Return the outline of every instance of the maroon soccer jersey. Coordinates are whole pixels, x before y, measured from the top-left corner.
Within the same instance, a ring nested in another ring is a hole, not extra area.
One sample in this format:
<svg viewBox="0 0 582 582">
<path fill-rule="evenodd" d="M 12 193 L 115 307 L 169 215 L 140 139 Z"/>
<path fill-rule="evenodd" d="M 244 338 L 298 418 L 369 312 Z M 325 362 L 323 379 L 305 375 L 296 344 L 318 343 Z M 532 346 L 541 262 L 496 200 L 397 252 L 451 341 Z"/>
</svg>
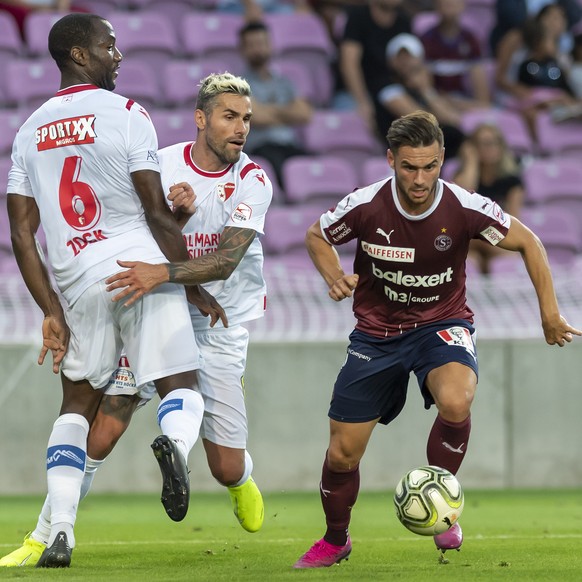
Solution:
<svg viewBox="0 0 582 582">
<path fill-rule="evenodd" d="M 488 198 L 468 191 L 454 184 L 438 181 L 434 204 L 422 215 L 414 216 L 407 214 L 399 203 L 394 178 L 380 182 L 355 191 L 344 198 L 335 208 L 322 215 L 320 223 L 323 234 L 331 244 L 340 245 L 356 238 L 358 242 L 354 263 L 354 272 L 359 275 L 359 282 L 354 294 L 353 310 L 357 320 L 356 328 L 377 337 L 392 336 L 422 325 L 453 318 L 461 318 L 473 322 L 473 313 L 466 304 L 465 265 L 470 239 L 480 238 L 495 245 L 506 236 L 510 223 L 510 217 Z"/>
</svg>

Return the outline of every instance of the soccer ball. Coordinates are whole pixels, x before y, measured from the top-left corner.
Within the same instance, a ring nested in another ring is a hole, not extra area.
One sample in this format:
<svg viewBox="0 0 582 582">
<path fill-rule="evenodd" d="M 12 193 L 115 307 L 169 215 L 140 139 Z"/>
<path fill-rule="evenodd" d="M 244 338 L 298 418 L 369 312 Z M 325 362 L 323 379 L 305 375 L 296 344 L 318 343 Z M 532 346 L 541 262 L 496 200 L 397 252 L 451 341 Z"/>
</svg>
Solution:
<svg viewBox="0 0 582 582">
<path fill-rule="evenodd" d="M 460 518 L 464 505 L 464 495 L 460 484 L 454 475 L 448 471 L 438 466 L 421 466 L 406 473 L 397 485 L 394 496 L 394 503 L 397 515 L 402 524 L 412 532 L 422 535 L 430 536 L 445 532 Z"/>
</svg>

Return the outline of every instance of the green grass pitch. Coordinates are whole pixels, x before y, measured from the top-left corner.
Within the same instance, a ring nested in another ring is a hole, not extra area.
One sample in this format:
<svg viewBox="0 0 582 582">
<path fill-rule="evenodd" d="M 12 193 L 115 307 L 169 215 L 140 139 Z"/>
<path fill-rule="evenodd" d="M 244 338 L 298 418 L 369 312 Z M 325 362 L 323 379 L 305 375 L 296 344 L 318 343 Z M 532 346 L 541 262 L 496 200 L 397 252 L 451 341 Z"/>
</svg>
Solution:
<svg viewBox="0 0 582 582">
<path fill-rule="evenodd" d="M 174 523 L 167 518 L 156 495 L 91 495 L 81 503 L 76 526 L 77 543 L 71 568 L 66 570 L 38 570 L 31 568 L 0 568 L 0 579 L 86 581 L 189 581 L 214 582 L 312 580 L 402 581 L 453 580 L 457 582 L 484 581 L 582 581 L 582 491 L 507 491 L 467 491 L 461 522 L 466 536 L 461 552 L 447 552 L 448 564 L 440 563 L 432 540 L 408 532 L 395 518 L 390 493 L 362 492 L 353 512 L 351 529 L 353 552 L 348 562 L 322 570 L 292 570 L 292 564 L 323 532 L 323 516 L 317 493 L 281 493 L 265 495 L 266 514 L 263 529 L 254 535 L 244 532 L 233 517 L 227 492 L 192 495 L 189 513 L 182 523 Z M 15 548 L 35 522 L 40 508 L 41 497 L 0 497 L 0 556 Z"/>
</svg>

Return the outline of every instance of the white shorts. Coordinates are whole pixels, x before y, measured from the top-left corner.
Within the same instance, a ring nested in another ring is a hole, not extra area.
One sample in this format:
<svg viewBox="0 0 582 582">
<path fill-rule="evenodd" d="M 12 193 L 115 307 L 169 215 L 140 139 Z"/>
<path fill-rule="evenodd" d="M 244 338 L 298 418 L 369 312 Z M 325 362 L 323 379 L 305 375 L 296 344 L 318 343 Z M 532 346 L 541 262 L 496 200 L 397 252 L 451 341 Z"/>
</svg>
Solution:
<svg viewBox="0 0 582 582">
<path fill-rule="evenodd" d="M 198 371 L 198 381 L 200 392 L 204 399 L 205 408 L 200 436 L 216 444 L 232 448 L 246 449 L 248 433 L 244 392 L 244 376 L 249 338 L 249 332 L 243 327 L 238 325 L 231 328 L 219 328 L 215 330 L 196 331 L 195 335 L 200 355 L 202 367 Z M 141 404 L 153 397 L 156 392 L 152 383 L 137 387 L 130 369 L 125 366 L 120 366 L 104 393 L 111 395 L 129 395 L 138 394 L 142 399 Z"/>
<path fill-rule="evenodd" d="M 184 287 L 166 282 L 128 308 L 121 302 L 112 302 L 112 293 L 107 292 L 104 280 L 91 285 L 66 312 L 66 317 L 71 333 L 68 351 L 63 360 L 62 373 L 72 381 L 88 380 L 95 389 L 105 387 L 118 367 L 122 346 L 131 364 L 135 382 L 139 385 L 164 377 L 200 368 L 199 354 L 191 323 Z"/>
</svg>

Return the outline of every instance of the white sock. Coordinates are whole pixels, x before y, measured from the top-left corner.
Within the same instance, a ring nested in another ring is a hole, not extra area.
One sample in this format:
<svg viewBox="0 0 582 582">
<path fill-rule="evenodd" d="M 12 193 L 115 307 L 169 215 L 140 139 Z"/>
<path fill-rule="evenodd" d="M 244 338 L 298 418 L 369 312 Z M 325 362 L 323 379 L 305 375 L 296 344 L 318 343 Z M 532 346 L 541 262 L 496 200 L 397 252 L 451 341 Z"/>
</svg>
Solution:
<svg viewBox="0 0 582 582">
<path fill-rule="evenodd" d="M 51 518 L 50 499 L 48 495 L 47 495 L 37 521 L 36 526 L 30 537 L 46 545 L 50 536 L 51 524 Z"/>
<path fill-rule="evenodd" d="M 101 460 L 96 460 L 91 458 L 87 456 L 86 459 L 85 470 L 81 487 L 80 494 L 80 500 L 84 499 L 88 493 L 90 489 L 97 470 L 103 463 L 105 459 Z"/>
<path fill-rule="evenodd" d="M 51 514 L 51 532 L 47 543 L 51 546 L 59 531 L 65 531 L 70 547 L 74 548 L 75 542 L 73 528 L 75 521 L 85 467 L 86 453 L 86 446 L 89 429 L 89 424 L 83 416 L 75 413 L 68 413 L 60 416 L 55 422 L 48 442 L 47 457 L 47 480 Z"/>
<path fill-rule="evenodd" d="M 182 388 L 174 390 L 161 400 L 157 412 L 158 423 L 163 433 L 176 441 L 178 448 L 187 460 L 190 451 L 198 438 L 204 411 L 204 400 L 198 391 Z"/>
<path fill-rule="evenodd" d="M 243 474 L 241 478 L 238 482 L 230 487 L 237 487 L 243 484 L 247 481 L 251 474 L 253 469 L 253 463 L 252 458 L 249 453 L 245 449 L 245 466 Z"/>
<path fill-rule="evenodd" d="M 35 528 L 30 537 L 46 545 L 50 537 L 51 525 L 51 516 L 50 499 L 47 494 Z M 80 501 L 87 495 L 91 487 L 95 474 L 97 470 L 104 460 L 95 460 L 87 456 L 86 459 L 85 470 L 81 487 L 80 496 Z"/>
</svg>

